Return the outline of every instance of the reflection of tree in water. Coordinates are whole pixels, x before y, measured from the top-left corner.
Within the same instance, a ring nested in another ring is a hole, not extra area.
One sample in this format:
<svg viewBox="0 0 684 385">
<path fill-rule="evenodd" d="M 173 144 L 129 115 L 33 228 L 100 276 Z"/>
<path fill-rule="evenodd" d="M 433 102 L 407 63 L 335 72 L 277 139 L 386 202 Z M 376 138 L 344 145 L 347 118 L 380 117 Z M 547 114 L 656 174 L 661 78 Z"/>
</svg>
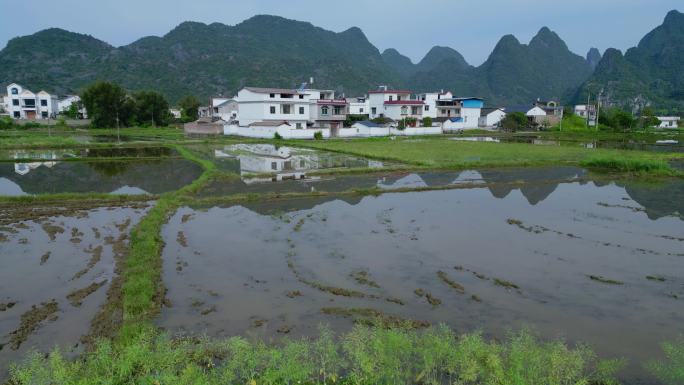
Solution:
<svg viewBox="0 0 684 385">
<path fill-rule="evenodd" d="M 131 164 L 130 162 L 118 161 L 99 161 L 97 162 L 88 162 L 87 164 L 95 171 L 99 174 L 103 176 L 109 177 L 113 177 L 125 173 L 129 168 Z"/>
</svg>

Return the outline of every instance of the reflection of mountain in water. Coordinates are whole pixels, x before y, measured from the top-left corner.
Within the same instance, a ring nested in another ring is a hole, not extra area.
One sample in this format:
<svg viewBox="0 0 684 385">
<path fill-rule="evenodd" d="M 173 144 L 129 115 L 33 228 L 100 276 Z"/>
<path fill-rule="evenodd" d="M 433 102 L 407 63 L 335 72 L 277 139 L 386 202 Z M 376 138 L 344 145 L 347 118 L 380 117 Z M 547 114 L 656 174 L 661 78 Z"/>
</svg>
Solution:
<svg viewBox="0 0 684 385">
<path fill-rule="evenodd" d="M 483 180 L 488 183 L 505 183 L 524 182 L 523 186 L 519 188 L 524 197 L 525 197 L 530 204 L 535 205 L 543 201 L 554 192 L 560 182 L 548 183 L 550 181 L 571 181 L 582 177 L 586 174 L 586 170 L 574 167 L 550 167 L 548 168 L 526 168 L 499 170 L 493 169 L 488 169 L 480 170 Z M 504 198 L 514 190 L 518 188 L 504 184 L 497 184 L 488 188 L 493 196 L 499 198 Z"/>
<path fill-rule="evenodd" d="M 647 216 L 651 219 L 655 220 L 667 216 L 676 216 L 684 220 L 684 180 L 680 179 L 674 179 L 661 182 L 652 183 L 640 182 L 616 183 L 619 187 L 624 187 L 628 195 L 636 202 L 645 208 Z"/>
<path fill-rule="evenodd" d="M 124 186 L 132 186 L 154 194 L 175 190 L 190 183 L 202 173 L 201 166 L 186 160 L 169 159 L 158 161 L 145 161 L 85 162 L 79 161 L 58 163 L 50 168 L 39 167 L 24 175 L 15 174 L 14 165 L 10 163 L 0 163 L 0 176 L 18 184 L 25 193 L 33 194 L 72 192 L 78 193 L 89 192 L 109 193 Z"/>
</svg>

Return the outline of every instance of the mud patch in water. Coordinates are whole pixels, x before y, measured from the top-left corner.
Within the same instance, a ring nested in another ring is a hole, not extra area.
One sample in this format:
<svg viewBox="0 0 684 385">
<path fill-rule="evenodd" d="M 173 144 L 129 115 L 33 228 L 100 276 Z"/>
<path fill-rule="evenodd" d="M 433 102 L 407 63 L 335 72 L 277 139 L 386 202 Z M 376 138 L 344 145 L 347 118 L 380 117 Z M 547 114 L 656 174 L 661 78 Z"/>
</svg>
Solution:
<svg viewBox="0 0 684 385">
<path fill-rule="evenodd" d="M 0 244 L 0 265 L 5 266 L 0 271 L 0 289 L 3 312 L 0 318 L 0 344 L 6 344 L 6 349 L 0 350 L 0 383 L 6 377 L 9 363 L 20 359 L 28 350 L 49 351 L 56 345 L 72 347 L 79 346 L 74 352 L 82 351 L 84 336 L 104 337 L 106 328 L 98 328 L 98 314 L 117 278 L 117 262 L 127 249 L 126 239 L 130 226 L 122 233 L 117 225 L 127 222 L 131 225 L 137 222 L 147 210 L 147 204 L 139 203 L 117 207 L 90 207 L 82 202 L 72 207 L 70 202 L 64 202 L 57 206 L 34 204 L 0 208 L 0 224 L 16 229 L 8 237 L 8 241 Z M 96 229 L 97 231 L 84 231 L 80 229 Z M 75 236 L 81 242 L 72 242 Z"/>
</svg>

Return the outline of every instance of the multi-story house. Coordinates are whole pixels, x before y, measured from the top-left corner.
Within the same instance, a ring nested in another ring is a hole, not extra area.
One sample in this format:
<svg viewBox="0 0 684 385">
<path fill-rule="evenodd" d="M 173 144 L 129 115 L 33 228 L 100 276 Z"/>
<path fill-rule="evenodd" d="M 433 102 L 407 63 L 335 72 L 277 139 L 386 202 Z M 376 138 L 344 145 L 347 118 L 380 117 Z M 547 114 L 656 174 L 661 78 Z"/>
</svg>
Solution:
<svg viewBox="0 0 684 385">
<path fill-rule="evenodd" d="M 425 103 L 423 111 L 423 117 L 429 117 L 433 119 L 437 118 L 438 116 L 437 102 L 442 99 L 449 99 L 453 98 L 453 94 L 450 92 L 439 91 L 441 92 L 435 92 L 425 93 L 418 95 L 418 98 Z"/>
<path fill-rule="evenodd" d="M 309 128 L 318 129 L 325 128 L 334 131 L 338 130 L 342 127 L 348 113 L 348 102 L 344 99 L 336 99 L 334 91 L 328 90 L 302 89 L 297 90 L 291 89 L 261 88 L 247 87 L 239 91 L 237 99 L 238 107 L 238 121 L 240 126 L 258 126 L 267 123 L 271 125 L 275 122 L 287 123 L 295 129 L 305 129 Z"/>
<path fill-rule="evenodd" d="M 239 125 L 245 127 L 253 125 L 258 125 L 264 122 L 286 122 L 297 129 L 306 129 L 310 119 L 311 114 L 310 109 L 312 104 L 310 94 L 303 90 L 268 88 L 245 87 L 238 92 L 237 98 L 239 106 L 239 114 L 238 119 Z"/>
<path fill-rule="evenodd" d="M 369 119 L 382 118 L 388 118 L 397 121 L 408 118 L 422 119 L 424 107 L 425 103 L 421 100 L 411 99 L 411 91 L 405 90 L 389 90 L 385 85 L 378 90 L 369 91 L 369 104 L 370 112 Z"/>
<path fill-rule="evenodd" d="M 55 118 L 59 110 L 57 97 L 48 93 L 45 91 L 41 91 L 36 94 L 18 84 L 12 83 L 7 87 L 6 108 L 9 115 L 16 119 L 42 119 Z"/>
<path fill-rule="evenodd" d="M 315 128 L 327 128 L 331 129 L 331 135 L 336 136 L 334 132 L 342 128 L 349 111 L 348 104 L 345 99 L 336 99 L 334 91 L 328 90 L 321 90 L 307 89 L 303 91 L 308 94 L 311 105 L 309 109 L 310 113 L 310 125 Z"/>
<path fill-rule="evenodd" d="M 364 96 L 364 97 L 347 98 L 346 100 L 349 106 L 349 114 L 357 116 L 365 115 L 369 115 L 370 111 L 369 102 L 368 98 Z"/>
</svg>

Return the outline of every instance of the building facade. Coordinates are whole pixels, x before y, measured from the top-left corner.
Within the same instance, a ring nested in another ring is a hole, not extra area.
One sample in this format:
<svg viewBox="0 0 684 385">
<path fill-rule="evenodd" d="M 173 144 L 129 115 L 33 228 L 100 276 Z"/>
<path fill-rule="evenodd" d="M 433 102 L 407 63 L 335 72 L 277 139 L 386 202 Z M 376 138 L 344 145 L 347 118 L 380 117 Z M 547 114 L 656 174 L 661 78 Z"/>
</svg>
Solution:
<svg viewBox="0 0 684 385">
<path fill-rule="evenodd" d="M 57 97 L 44 91 L 34 93 L 18 84 L 12 83 L 7 88 L 7 94 L 5 104 L 5 108 L 10 117 L 17 119 L 26 119 L 31 120 L 55 118 L 59 110 Z"/>
</svg>

